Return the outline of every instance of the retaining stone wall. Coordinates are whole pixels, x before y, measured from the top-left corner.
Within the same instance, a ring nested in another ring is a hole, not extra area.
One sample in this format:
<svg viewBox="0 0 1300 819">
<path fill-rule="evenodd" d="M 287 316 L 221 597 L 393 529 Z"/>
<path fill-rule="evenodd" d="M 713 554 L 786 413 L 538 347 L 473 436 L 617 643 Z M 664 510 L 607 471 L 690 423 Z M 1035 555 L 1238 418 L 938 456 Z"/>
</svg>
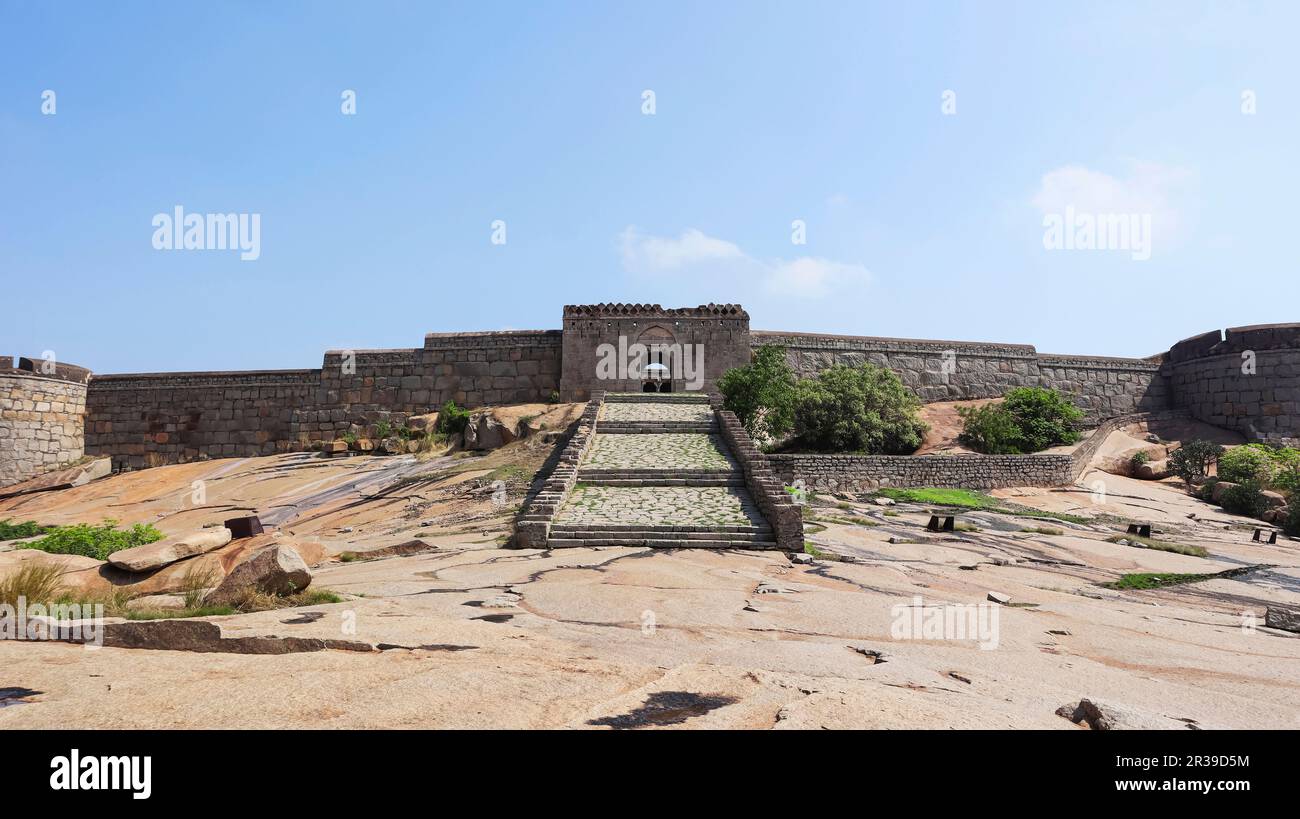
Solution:
<svg viewBox="0 0 1300 819">
<path fill-rule="evenodd" d="M 36 372 L 12 368 L 12 358 L 0 359 L 0 487 L 20 482 L 81 458 L 84 453 L 84 418 L 86 395 L 86 384 L 68 378 L 40 375 Z"/>
<path fill-rule="evenodd" d="M 1169 391 L 1157 360 L 1038 354 L 1033 346 L 752 331 L 752 345 L 774 344 L 786 347 L 788 361 L 800 378 L 810 378 L 834 364 L 855 365 L 866 362 L 891 370 L 926 403 L 1000 397 L 1012 388 L 1041 386 L 1060 390 L 1070 395 L 1084 411 L 1089 422 L 1137 411 L 1157 411 L 1168 406 Z"/>
<path fill-rule="evenodd" d="M 1174 404 L 1189 410 L 1195 418 L 1214 425 L 1237 430 L 1252 440 L 1281 445 L 1300 446 L 1300 324 L 1231 328 L 1223 332 L 1213 331 L 1178 343 L 1172 348 L 1165 369 L 1170 381 Z"/>
</svg>

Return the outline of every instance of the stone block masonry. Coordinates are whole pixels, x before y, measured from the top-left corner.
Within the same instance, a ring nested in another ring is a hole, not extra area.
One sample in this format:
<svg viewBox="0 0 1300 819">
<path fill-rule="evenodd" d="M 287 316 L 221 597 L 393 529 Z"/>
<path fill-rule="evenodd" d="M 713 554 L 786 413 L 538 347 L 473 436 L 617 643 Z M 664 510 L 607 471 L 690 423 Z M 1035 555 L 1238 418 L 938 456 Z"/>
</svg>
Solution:
<svg viewBox="0 0 1300 819">
<path fill-rule="evenodd" d="M 774 344 L 787 348 L 787 359 L 800 378 L 808 378 L 833 365 L 870 363 L 894 371 L 925 403 L 999 397 L 1016 387 L 1043 387 L 1057 389 L 1071 396 L 1092 424 L 1109 417 L 1139 411 L 1153 411 L 1166 408 L 1169 395 L 1159 359 L 1133 359 L 1039 354 L 1033 346 L 754 331 L 751 335 L 753 345 Z"/>
<path fill-rule="evenodd" d="M 291 430 L 296 408 L 310 403 L 319 380 L 319 371 L 311 370 L 176 373 L 94 376 L 89 385 L 86 408 L 86 453 L 112 456 L 114 469 L 136 469 L 208 458 L 268 455 L 293 449 Z"/>
<path fill-rule="evenodd" d="M 0 487 L 11 485 L 81 459 L 84 453 L 84 426 L 87 370 L 60 364 L 51 374 L 41 373 L 41 362 L 21 358 L 18 369 L 13 367 L 13 358 L 0 358 Z"/>
<path fill-rule="evenodd" d="M 1197 419 L 1239 430 L 1255 440 L 1282 443 L 1300 442 L 1300 325 L 1266 325 L 1206 333 L 1173 346 L 1169 353 L 1142 359 L 1041 354 L 1025 345 L 750 331 L 748 313 L 733 303 L 674 309 L 652 304 L 566 305 L 561 330 L 429 334 L 417 349 L 327 351 L 319 369 L 230 372 L 156 373 L 93 376 L 81 368 L 62 364 L 46 375 L 39 360 L 3 361 L 4 371 L 80 385 L 85 390 L 84 451 L 90 455 L 111 455 L 117 468 L 135 468 L 207 458 L 259 455 L 310 448 L 343 435 L 353 426 L 386 422 L 398 426 L 451 400 L 464 407 L 585 399 L 601 390 L 641 392 L 642 380 L 597 377 L 600 345 L 646 344 L 704 351 L 698 379 L 689 378 L 682 361 L 670 361 L 660 391 L 710 393 L 723 372 L 749 362 L 754 345 L 782 344 L 799 376 L 810 377 L 832 364 L 870 362 L 892 370 L 925 402 L 997 397 L 1018 386 L 1042 386 L 1062 390 L 1084 409 L 1091 424 L 1133 413 L 1187 407 Z M 61 439 L 54 454 L 32 426 L 23 428 L 7 451 L 5 475 L 29 471 L 77 449 Z M 40 440 L 40 458 L 30 454 Z M 622 422 L 610 419 L 611 433 Z"/>
<path fill-rule="evenodd" d="M 1195 418 L 1214 425 L 1237 430 L 1252 440 L 1281 445 L 1300 446 L 1300 324 L 1276 324 L 1235 328 L 1207 333 L 1180 342 L 1171 349 L 1164 370 L 1170 380 L 1173 404 L 1190 411 Z"/>
<path fill-rule="evenodd" d="M 1021 455 L 948 455 L 900 456 L 821 454 L 773 454 L 765 457 L 784 484 L 791 485 L 799 479 L 807 490 L 834 492 L 865 492 L 884 487 L 904 488 L 945 487 L 986 491 L 991 489 L 1025 486 L 1063 486 L 1072 484 L 1079 479 L 1106 438 L 1115 430 L 1136 421 L 1187 417 L 1186 411 L 1162 411 L 1155 413 L 1132 413 L 1108 420 L 1095 429 L 1068 454 L 1048 453 Z"/>
</svg>

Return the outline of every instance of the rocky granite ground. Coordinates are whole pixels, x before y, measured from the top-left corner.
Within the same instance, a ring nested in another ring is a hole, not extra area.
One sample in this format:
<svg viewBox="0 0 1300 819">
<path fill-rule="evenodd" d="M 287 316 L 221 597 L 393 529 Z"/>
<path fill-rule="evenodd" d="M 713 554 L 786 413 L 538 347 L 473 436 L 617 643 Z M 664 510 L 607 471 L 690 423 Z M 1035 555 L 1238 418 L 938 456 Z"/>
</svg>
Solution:
<svg viewBox="0 0 1300 819">
<path fill-rule="evenodd" d="M 1300 728 L 1300 635 L 1262 625 L 1268 606 L 1300 604 L 1300 542 L 1253 543 L 1252 524 L 1188 496 L 1176 485 L 1088 472 L 1076 488 L 999 490 L 1006 502 L 1087 518 L 1084 524 L 997 512 L 967 512 L 957 517 L 970 531 L 927 533 L 930 506 L 879 503 L 865 497 L 815 499 L 808 536 L 817 557 L 802 564 L 779 552 L 587 548 L 546 551 L 503 549 L 513 503 L 544 454 L 518 442 L 483 457 L 434 459 L 358 457 L 324 460 L 289 455 L 180 465 L 107 478 L 85 486 L 0 501 L 0 517 L 56 522 L 152 522 L 169 535 L 254 510 L 284 536 L 321 544 L 312 586 L 337 592 L 343 602 L 194 620 L 186 633 L 168 623 L 135 625 L 144 644 L 175 648 L 89 648 L 64 643 L 0 642 L 0 688 L 29 692 L 0 702 L 0 728 L 242 727 L 803 728 L 1079 728 L 1056 711 L 1086 698 L 1109 704 L 1133 723 L 1163 727 Z M 985 604 L 998 614 L 997 648 L 984 649 L 973 639 L 917 639 L 898 634 L 915 607 Z M 1153 590 L 1116 590 L 1102 585 L 1134 572 L 1214 573 L 1238 569 L 1239 574 Z M 1133 519 L 1154 524 L 1157 538 L 1207 549 L 1205 558 L 1107 542 Z M 496 479 L 511 487 L 506 505 L 493 493 Z M 205 481 L 204 503 L 192 502 L 195 480 Z"/>
</svg>

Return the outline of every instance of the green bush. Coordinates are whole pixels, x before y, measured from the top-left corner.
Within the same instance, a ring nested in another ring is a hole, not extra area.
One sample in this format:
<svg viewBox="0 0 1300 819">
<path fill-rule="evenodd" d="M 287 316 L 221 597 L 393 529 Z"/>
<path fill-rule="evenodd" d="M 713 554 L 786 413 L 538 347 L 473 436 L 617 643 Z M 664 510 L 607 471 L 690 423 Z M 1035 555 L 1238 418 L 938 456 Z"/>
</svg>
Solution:
<svg viewBox="0 0 1300 819">
<path fill-rule="evenodd" d="M 1228 449 L 1217 458 L 1217 475 L 1220 480 L 1236 483 L 1257 482 L 1262 485 L 1268 485 L 1271 481 L 1275 466 L 1273 450 L 1261 444 L 1249 444 Z"/>
<path fill-rule="evenodd" d="M 125 549 L 154 542 L 162 539 L 164 535 L 150 524 L 137 524 L 126 530 L 116 530 L 117 521 L 109 519 L 97 526 L 82 524 L 58 527 L 40 540 L 20 545 L 20 548 L 36 549 L 54 554 L 80 555 L 105 561 L 112 553 Z"/>
<path fill-rule="evenodd" d="M 448 400 L 439 411 L 436 427 L 436 431 L 445 435 L 458 434 L 463 432 L 468 424 L 470 414 L 468 410 L 457 406 L 454 401 Z"/>
<path fill-rule="evenodd" d="M 911 454 L 919 445 L 927 426 L 915 417 L 921 403 L 893 372 L 865 363 L 855 367 L 835 365 L 819 374 L 816 378 L 797 382 L 794 415 L 794 430 L 801 444 L 813 451 L 876 454 Z"/>
<path fill-rule="evenodd" d="M 1223 509 L 1231 513 L 1256 518 L 1261 517 L 1268 507 L 1258 482 L 1251 480 L 1231 486 L 1223 492 L 1220 502 Z"/>
<path fill-rule="evenodd" d="M 0 541 L 31 537 L 50 531 L 51 527 L 44 527 L 31 520 L 15 524 L 9 519 L 0 520 Z"/>
<path fill-rule="evenodd" d="M 1171 474 L 1177 475 L 1189 484 L 1206 476 L 1210 465 L 1215 462 L 1223 452 L 1223 447 L 1216 443 L 1205 440 L 1194 440 L 1184 443 L 1169 456 L 1168 461 Z"/>
<path fill-rule="evenodd" d="M 959 407 L 958 412 L 964 423 L 963 430 L 958 439 L 961 444 L 980 453 L 989 454 L 1018 454 L 1022 452 L 1020 445 L 1020 430 L 1011 414 L 999 404 L 987 404 L 979 407 Z"/>
<path fill-rule="evenodd" d="M 1284 493 L 1293 501 L 1297 500 L 1297 495 L 1300 491 L 1300 449 L 1290 448 L 1284 448 L 1273 451 L 1274 468 L 1272 483 L 1275 488 Z"/>
<path fill-rule="evenodd" d="M 762 345 L 755 351 L 751 364 L 727 370 L 717 382 L 717 387 L 723 398 L 723 408 L 734 413 L 752 439 L 759 445 L 766 445 L 780 440 L 793 429 L 796 392 L 795 373 L 787 363 L 785 349 L 774 345 Z"/>
<path fill-rule="evenodd" d="M 1283 525 L 1285 533 L 1294 537 L 1300 537 L 1300 502 L 1293 502 L 1289 505 L 1289 514 Z"/>
<path fill-rule="evenodd" d="M 1002 407 L 1012 415 L 1021 431 L 1021 444 L 1024 451 L 1035 452 L 1055 446 L 1076 443 L 1081 436 L 1077 428 L 1085 414 L 1061 393 L 1053 389 L 1027 387 L 1014 389 L 1006 394 Z"/>
<path fill-rule="evenodd" d="M 1036 452 L 1055 446 L 1076 443 L 1080 436 L 1077 428 L 1085 414 L 1057 390 L 1027 387 L 1009 390 L 1001 404 L 958 408 L 964 423 L 959 442 L 976 451 L 988 454 L 1015 454 Z"/>
</svg>

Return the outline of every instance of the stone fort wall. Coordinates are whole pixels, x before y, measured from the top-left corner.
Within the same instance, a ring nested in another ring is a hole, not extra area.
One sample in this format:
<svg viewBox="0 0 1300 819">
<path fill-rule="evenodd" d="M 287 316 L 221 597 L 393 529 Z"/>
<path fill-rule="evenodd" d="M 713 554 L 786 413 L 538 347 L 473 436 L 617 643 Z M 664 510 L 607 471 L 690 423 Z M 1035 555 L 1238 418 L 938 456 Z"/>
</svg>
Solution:
<svg viewBox="0 0 1300 819">
<path fill-rule="evenodd" d="M 749 316 L 738 304 L 704 305 L 695 308 L 665 309 L 657 305 L 600 304 L 565 306 L 563 316 L 563 374 L 560 392 L 565 401 L 588 400 L 595 389 L 612 392 L 641 391 L 641 379 L 627 377 L 597 378 L 602 346 L 623 358 L 622 351 L 634 345 L 675 345 L 690 362 L 675 363 L 666 358 L 662 361 L 671 371 L 672 392 L 696 390 L 708 393 L 715 391 L 715 382 L 728 369 L 748 363 L 750 354 Z"/>
<path fill-rule="evenodd" d="M 0 357 L 0 487 L 16 483 L 81 459 L 84 453 L 84 424 L 88 369 L 65 364 L 48 365 L 44 362 L 21 358 L 16 364 L 10 356 Z"/>
<path fill-rule="evenodd" d="M 310 448 L 314 442 L 340 437 L 354 423 L 365 425 L 384 420 L 401 425 L 409 416 L 434 410 L 450 399 L 465 407 L 549 401 L 558 391 L 560 372 L 560 331 L 522 331 L 427 335 L 422 349 L 328 351 L 320 369 L 106 375 L 91 378 L 86 403 L 86 453 L 113 456 L 115 468 L 141 468 L 208 457 L 249 457 Z"/>
<path fill-rule="evenodd" d="M 1015 387 L 1044 387 L 1058 389 L 1070 395 L 1084 411 L 1090 423 L 1129 413 L 1164 409 L 1169 403 L 1169 389 L 1158 359 L 1133 359 L 1039 354 L 1033 346 L 757 331 L 751 332 L 752 345 L 775 344 L 786 348 L 789 363 L 801 377 L 811 377 L 834 364 L 856 365 L 865 362 L 891 369 L 925 402 L 960 400 L 999 397 Z"/>
<path fill-rule="evenodd" d="M 636 390 L 641 382 L 597 379 L 598 346 L 637 342 L 703 346 L 705 354 L 700 386 L 709 393 L 724 370 L 747 362 L 752 349 L 761 344 L 783 344 L 796 371 L 805 378 L 834 363 L 872 362 L 895 371 L 925 401 L 996 397 L 1017 386 L 1048 386 L 1069 393 L 1093 421 L 1182 406 L 1203 421 L 1240 430 L 1256 440 L 1294 443 L 1300 435 L 1300 325 L 1276 325 L 1215 331 L 1178 343 L 1165 355 L 1134 359 L 1039 354 L 1033 346 L 759 331 L 750 331 L 748 314 L 737 304 L 666 310 L 657 305 L 566 305 L 562 330 L 429 334 L 418 349 L 327 351 L 319 369 L 184 373 L 151 373 L 93 376 L 78 386 L 8 382 L 6 422 L 24 446 L 6 444 L 4 468 L 16 474 L 78 457 L 76 420 L 50 418 L 47 429 L 60 428 L 57 444 L 37 430 L 46 422 L 17 413 L 35 413 L 37 404 L 61 405 L 77 416 L 79 390 L 84 391 L 84 453 L 113 456 L 116 468 L 134 468 L 212 457 L 250 456 L 310 448 L 315 442 L 337 438 L 353 424 L 403 423 L 408 416 L 434 410 L 449 400 L 468 407 L 511 403 L 584 400 L 595 390 Z M 26 400 L 40 386 L 64 393 L 64 401 Z M 675 365 L 671 389 L 680 391 L 689 387 Z M 1244 352 L 1252 356 L 1254 371 L 1242 370 Z M 32 368 L 8 378 L 33 380 Z"/>
<path fill-rule="evenodd" d="M 1212 424 L 1237 430 L 1250 439 L 1283 445 L 1300 446 L 1300 324 L 1276 324 L 1243 327 L 1205 333 L 1180 342 L 1171 347 L 1165 369 L 1169 379 L 1173 405 L 1187 408 L 1195 418 Z"/>
</svg>

